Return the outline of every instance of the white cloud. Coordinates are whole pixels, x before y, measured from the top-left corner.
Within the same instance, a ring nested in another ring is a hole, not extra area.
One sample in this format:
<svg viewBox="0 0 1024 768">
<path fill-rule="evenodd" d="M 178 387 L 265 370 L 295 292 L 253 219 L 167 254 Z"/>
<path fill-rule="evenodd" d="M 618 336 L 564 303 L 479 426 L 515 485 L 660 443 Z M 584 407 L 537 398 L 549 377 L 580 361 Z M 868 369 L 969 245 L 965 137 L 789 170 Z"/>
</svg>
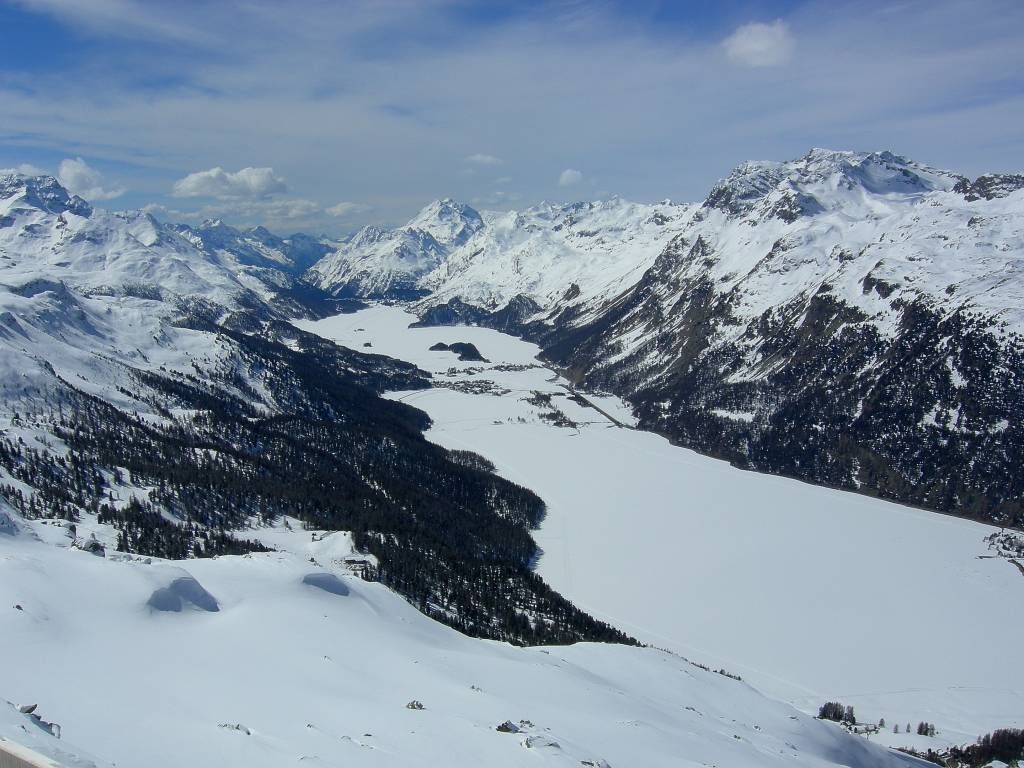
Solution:
<svg viewBox="0 0 1024 768">
<path fill-rule="evenodd" d="M 34 176 L 45 175 L 46 171 L 34 165 L 26 163 L 21 163 L 17 167 L 9 168 L 0 168 L 0 174 L 21 174 L 27 176 Z"/>
<path fill-rule="evenodd" d="M 109 188 L 104 188 L 102 175 L 86 163 L 82 158 L 78 157 L 73 159 L 69 158 L 62 160 L 58 168 L 57 178 L 61 185 L 71 192 L 89 200 L 99 201 L 112 199 L 121 196 L 126 191 L 123 187 Z"/>
<path fill-rule="evenodd" d="M 369 211 L 371 207 L 361 204 L 347 201 L 343 201 L 324 209 L 325 213 L 333 217 L 341 218 L 360 213 L 364 213 Z"/>
<path fill-rule="evenodd" d="M 468 156 L 464 159 L 468 162 L 475 165 L 486 166 L 492 166 L 501 165 L 503 162 L 501 158 L 489 154 L 477 153 Z"/>
<path fill-rule="evenodd" d="M 583 175 L 580 171 L 573 169 L 566 169 L 561 172 L 558 180 L 559 186 L 566 187 L 575 185 L 579 183 L 583 180 Z"/>
<path fill-rule="evenodd" d="M 223 199 L 259 199 L 286 192 L 287 188 L 283 178 L 276 175 L 271 167 L 247 167 L 235 172 L 227 172 L 219 166 L 207 170 L 192 173 L 174 183 L 172 194 L 176 197 L 211 197 Z"/>
<path fill-rule="evenodd" d="M 738 27 L 722 44 L 729 58 L 738 63 L 754 67 L 769 67 L 784 64 L 790 59 L 794 46 L 793 38 L 786 23 L 780 19 L 770 23 L 751 23 Z"/>
</svg>

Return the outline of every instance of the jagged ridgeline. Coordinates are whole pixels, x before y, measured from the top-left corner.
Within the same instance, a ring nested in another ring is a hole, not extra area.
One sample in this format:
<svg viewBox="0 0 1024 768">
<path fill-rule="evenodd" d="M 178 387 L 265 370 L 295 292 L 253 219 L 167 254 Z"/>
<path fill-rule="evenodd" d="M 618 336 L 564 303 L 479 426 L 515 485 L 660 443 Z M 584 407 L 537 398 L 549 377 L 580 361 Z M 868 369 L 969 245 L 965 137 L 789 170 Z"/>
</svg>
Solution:
<svg viewBox="0 0 1024 768">
<path fill-rule="evenodd" d="M 70 449 L 65 453 L 35 449 L 19 438 L 0 442 L 0 465 L 20 483 L 3 486 L 3 496 L 25 516 L 75 519 L 88 510 L 119 530 L 119 549 L 169 559 L 263 550 L 241 532 L 255 519 L 267 522 L 287 513 L 318 528 L 350 530 L 358 547 L 376 556 L 380 566 L 370 575 L 399 591 L 424 612 L 468 634 L 524 644 L 601 640 L 630 642 L 625 635 L 583 613 L 545 585 L 528 567 L 538 551 L 529 533 L 543 518 L 545 505 L 533 492 L 495 476 L 483 458 L 444 449 L 422 438 L 430 419 L 421 411 L 377 396 L 384 389 L 427 387 L 429 383 L 415 367 L 385 358 L 353 352 L 289 328 L 292 345 L 218 326 L 193 316 L 186 323 L 234 349 L 231 364 L 199 375 L 124 369 L 124 387 L 145 396 L 159 420 L 122 410 L 61 380 L 18 421 L 52 422 L 52 434 Z M 255 389 L 272 392 L 278 408 L 269 413 Z M 152 490 L 124 504 L 125 488 Z"/>
</svg>

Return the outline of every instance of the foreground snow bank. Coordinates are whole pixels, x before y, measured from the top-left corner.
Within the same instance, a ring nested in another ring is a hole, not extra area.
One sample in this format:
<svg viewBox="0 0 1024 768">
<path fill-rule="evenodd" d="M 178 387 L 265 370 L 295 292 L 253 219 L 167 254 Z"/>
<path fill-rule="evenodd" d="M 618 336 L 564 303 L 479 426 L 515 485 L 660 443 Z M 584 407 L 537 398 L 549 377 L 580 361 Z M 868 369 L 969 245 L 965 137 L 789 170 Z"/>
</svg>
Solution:
<svg viewBox="0 0 1024 768">
<path fill-rule="evenodd" d="M 47 719 L 60 724 L 64 741 L 28 735 L 16 710 L 0 713 L 0 735 L 42 751 L 79 744 L 101 765 L 192 766 L 377 765 L 520 766 L 534 758 L 544 765 L 678 766 L 707 764 L 730 765 L 880 766 L 904 764 L 905 759 L 762 696 L 743 683 L 698 669 L 679 657 L 652 649 L 594 645 L 524 649 L 468 638 L 430 620 L 382 586 L 355 579 L 343 569 L 348 537 L 337 533 L 315 541 L 298 527 L 265 532 L 282 552 L 186 562 L 188 575 L 219 603 L 220 611 L 187 610 L 177 613 L 141 609 L 154 587 L 176 572 L 161 562 L 135 558 L 101 558 L 31 536 L 0 537 L 0 696 L 18 703 L 37 702 Z M 516 731 L 496 729 L 508 720 Z"/>
</svg>

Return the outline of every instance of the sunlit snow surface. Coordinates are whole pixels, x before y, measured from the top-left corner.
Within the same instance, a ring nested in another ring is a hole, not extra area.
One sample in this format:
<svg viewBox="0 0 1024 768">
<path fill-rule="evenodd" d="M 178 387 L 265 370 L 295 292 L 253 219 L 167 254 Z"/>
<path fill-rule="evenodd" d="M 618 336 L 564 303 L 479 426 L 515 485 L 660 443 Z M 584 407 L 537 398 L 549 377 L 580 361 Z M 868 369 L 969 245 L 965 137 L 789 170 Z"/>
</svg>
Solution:
<svg viewBox="0 0 1024 768">
<path fill-rule="evenodd" d="M 596 644 L 526 649 L 466 637 L 427 618 L 382 585 L 364 582 L 345 571 L 344 557 L 352 553 L 347 533 L 306 532 L 296 520 L 251 533 L 279 549 L 274 553 L 169 563 L 143 558 L 101 557 L 68 548 L 62 527 L 40 522 L 22 525 L 18 534 L 0 534 L 0 692 L 15 705 L 38 704 L 37 715 L 62 727 L 59 742 L 0 699 L 0 736 L 70 765 L 270 768 L 286 766 L 578 766 L 585 760 L 596 766 L 893 766 L 911 762 L 764 697 L 745 684 L 697 668 L 678 657 L 658 650 Z M 192 585 L 179 610 L 153 608 L 153 594 L 186 578 Z M 497 732 L 504 721 L 513 721 L 519 733 Z"/>
<path fill-rule="evenodd" d="M 978 557 L 989 554 L 982 540 L 992 527 L 790 480 L 746 472 L 670 444 L 655 435 L 617 427 L 597 411 L 568 400 L 564 381 L 544 367 L 498 372 L 497 363 L 535 364 L 536 346 L 487 329 L 460 327 L 408 329 L 416 318 L 395 307 L 379 307 L 302 326 L 351 347 L 407 359 L 433 373 L 438 383 L 492 381 L 488 394 L 470 394 L 448 388 L 390 395 L 425 410 L 435 422 L 427 437 L 449 447 L 475 450 L 493 461 L 502 475 L 534 490 L 548 503 L 548 517 L 535 536 L 543 551 L 538 573 L 578 605 L 644 640 L 739 674 L 761 690 L 812 712 L 827 698 L 854 705 L 861 720 L 904 724 L 924 720 L 937 724 L 941 739 L 884 735 L 876 738 L 923 747 L 974 739 L 979 733 L 1024 722 L 1024 669 L 1018 659 L 1024 631 L 1024 578 L 1008 561 Z M 557 427 L 541 419 L 542 408 L 523 401 L 534 391 L 553 392 L 552 402 L 579 427 Z M 472 341 L 492 364 L 460 363 L 452 353 L 427 350 L 436 342 Z M 597 398 L 601 409 L 622 421 L 624 407 L 612 398 Z"/>
</svg>

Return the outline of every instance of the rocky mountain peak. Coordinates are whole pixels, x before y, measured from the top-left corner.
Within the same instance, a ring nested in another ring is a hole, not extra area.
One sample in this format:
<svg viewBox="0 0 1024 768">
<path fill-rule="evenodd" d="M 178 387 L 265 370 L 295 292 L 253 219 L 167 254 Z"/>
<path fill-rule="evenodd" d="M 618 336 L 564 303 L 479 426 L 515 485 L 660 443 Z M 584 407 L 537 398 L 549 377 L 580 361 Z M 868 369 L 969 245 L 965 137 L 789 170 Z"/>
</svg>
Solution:
<svg viewBox="0 0 1024 768">
<path fill-rule="evenodd" d="M 426 206 L 409 222 L 408 227 L 421 230 L 428 233 L 441 245 L 451 247 L 460 245 L 467 241 L 471 236 L 484 227 L 484 222 L 478 211 L 468 205 L 449 198 L 443 198 L 432 202 Z"/>
<path fill-rule="evenodd" d="M 2 173 L 0 177 L 0 199 L 24 204 L 49 213 L 58 214 L 67 212 L 84 217 L 90 217 L 93 209 L 87 201 L 68 192 L 54 177 L 46 175 L 32 176 L 19 173 Z"/>
</svg>

